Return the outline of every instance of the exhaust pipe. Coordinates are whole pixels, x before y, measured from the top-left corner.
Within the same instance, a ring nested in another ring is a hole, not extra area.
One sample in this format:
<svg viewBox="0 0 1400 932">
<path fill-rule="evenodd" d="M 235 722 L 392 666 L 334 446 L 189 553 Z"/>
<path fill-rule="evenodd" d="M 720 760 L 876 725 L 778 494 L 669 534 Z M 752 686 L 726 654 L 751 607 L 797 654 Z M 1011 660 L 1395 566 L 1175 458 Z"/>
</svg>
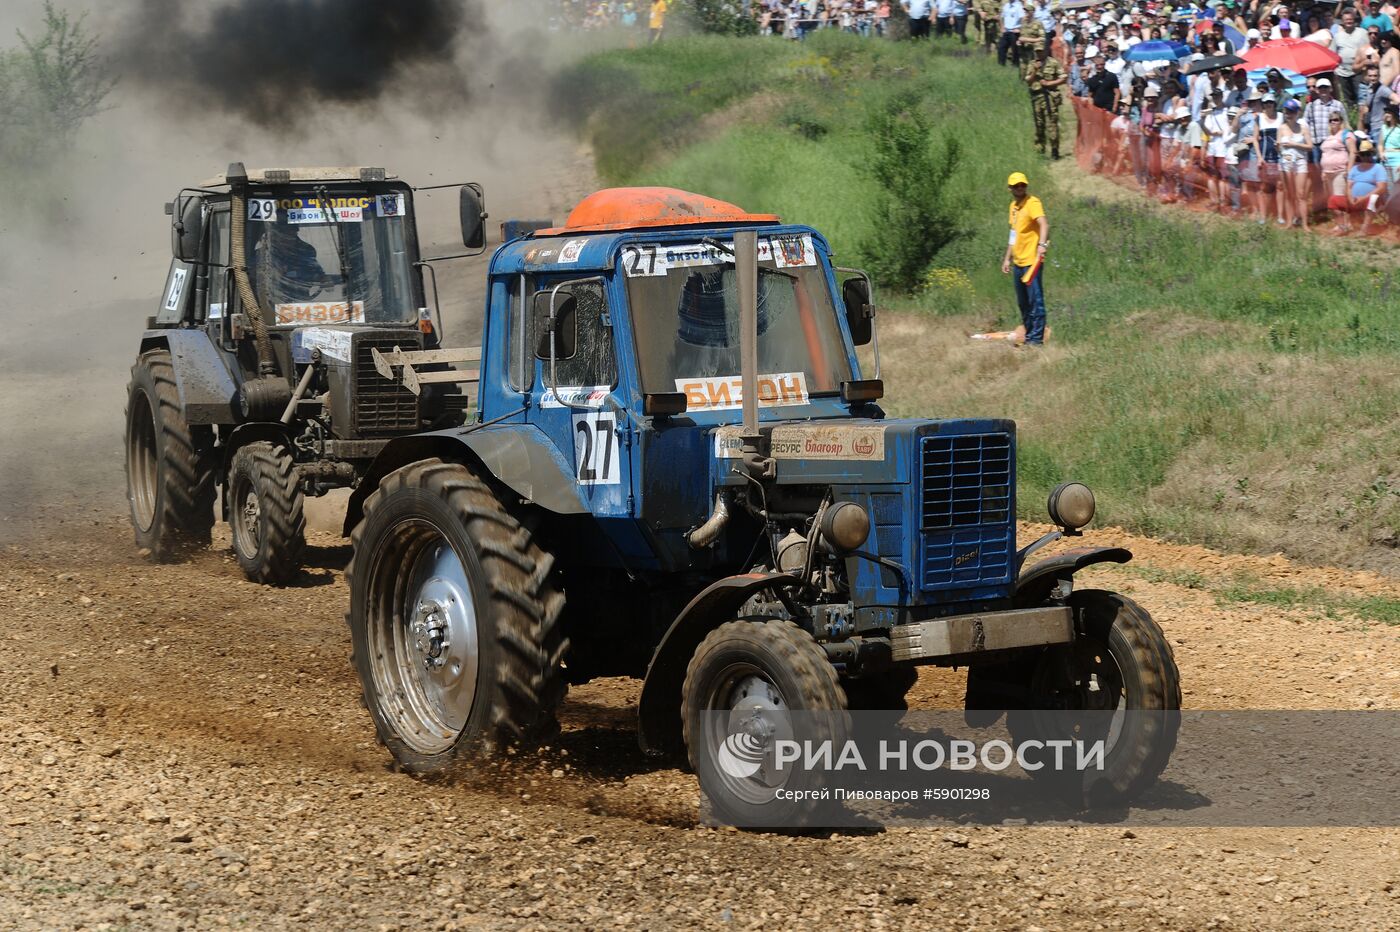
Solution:
<svg viewBox="0 0 1400 932">
<path fill-rule="evenodd" d="M 717 495 L 713 512 L 703 524 L 688 533 L 686 539 L 690 546 L 695 549 L 705 549 L 716 541 L 729 519 L 728 507 L 722 495 Z"/>
<path fill-rule="evenodd" d="M 235 288 L 253 333 L 260 377 L 245 381 L 240 390 L 239 406 L 246 420 L 272 421 L 291 404 L 292 390 L 288 380 L 280 375 L 263 311 L 251 285 L 247 267 L 246 236 L 246 201 L 248 178 L 243 163 L 231 163 L 225 177 L 230 186 L 231 202 L 230 235 L 231 260 Z"/>
<path fill-rule="evenodd" d="M 759 431 L 757 386 L 758 370 L 758 269 L 757 232 L 750 230 L 736 232 L 734 238 L 734 254 L 740 306 L 740 338 L 742 413 L 743 418 L 741 459 L 748 474 L 755 479 L 775 477 L 774 461 L 763 455 L 762 438 Z"/>
<path fill-rule="evenodd" d="M 742 409 L 744 449 L 748 451 L 750 439 L 756 443 L 758 435 L 757 389 L 757 345 L 758 331 L 757 308 L 757 234 L 753 231 L 735 232 L 734 241 L 735 260 L 740 310 L 740 337 Z"/>
</svg>

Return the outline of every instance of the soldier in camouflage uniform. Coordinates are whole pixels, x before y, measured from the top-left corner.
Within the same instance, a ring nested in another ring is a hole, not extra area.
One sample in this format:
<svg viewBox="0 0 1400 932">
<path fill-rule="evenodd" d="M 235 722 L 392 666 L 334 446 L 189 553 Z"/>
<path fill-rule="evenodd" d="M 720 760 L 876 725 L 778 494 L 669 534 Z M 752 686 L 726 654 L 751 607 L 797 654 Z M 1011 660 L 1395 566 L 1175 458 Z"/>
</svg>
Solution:
<svg viewBox="0 0 1400 932">
<path fill-rule="evenodd" d="M 1000 3 L 996 0 L 973 0 L 973 10 L 977 18 L 977 28 L 984 50 L 989 53 L 995 49 L 999 38 L 1000 28 Z"/>
<path fill-rule="evenodd" d="M 1046 36 L 1044 26 L 1034 15 L 1034 5 L 1028 0 L 1024 3 L 1025 17 L 1022 27 L 1019 40 L 1021 65 L 1023 78 L 1027 68 L 1034 60 L 1034 53 L 1036 48 L 1046 46 Z"/>
<path fill-rule="evenodd" d="M 1049 56 L 1045 44 L 1043 27 L 1029 18 L 1023 28 L 1021 43 L 1033 46 L 1033 58 L 1023 69 L 1023 78 L 1028 86 L 1035 129 L 1035 143 L 1039 152 L 1044 155 L 1048 144 L 1052 158 L 1059 159 L 1060 130 L 1059 125 L 1059 109 L 1061 101 L 1061 88 L 1067 81 L 1066 71 L 1058 60 Z M 1037 35 L 1028 39 L 1027 33 L 1034 22 Z"/>
</svg>

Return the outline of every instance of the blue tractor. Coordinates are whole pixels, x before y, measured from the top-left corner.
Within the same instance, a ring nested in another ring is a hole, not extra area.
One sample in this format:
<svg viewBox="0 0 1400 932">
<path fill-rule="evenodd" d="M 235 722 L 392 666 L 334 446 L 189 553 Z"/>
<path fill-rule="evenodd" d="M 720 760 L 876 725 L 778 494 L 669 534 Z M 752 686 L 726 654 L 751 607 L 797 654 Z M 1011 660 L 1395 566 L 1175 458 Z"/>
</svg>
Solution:
<svg viewBox="0 0 1400 932">
<path fill-rule="evenodd" d="M 1073 588 L 1076 571 L 1094 563 L 1131 559 L 1122 549 L 1078 549 L 1027 566 L 1029 551 L 1091 522 L 1094 496 L 1079 483 L 1056 488 L 1048 507 L 1059 532 L 1018 551 L 1016 539 L 1016 428 L 1010 420 L 895 419 L 884 415 L 871 284 L 862 272 L 836 268 L 821 233 L 687 192 L 654 188 L 602 190 L 579 203 L 563 226 L 529 232 L 498 247 L 490 263 L 476 402 L 464 423 L 389 439 L 357 484 L 345 521 L 353 540 L 350 623 L 355 663 L 378 735 L 401 767 L 424 775 L 550 733 L 567 686 L 606 676 L 640 677 L 639 742 L 648 753 L 686 753 L 719 817 L 738 819 L 773 795 L 715 770 L 713 712 L 902 709 L 920 664 L 967 667 L 966 715 L 987 723 L 1004 710 L 1177 710 L 1181 688 L 1171 648 L 1149 614 L 1122 594 Z M 1104 784 L 1119 800 L 1132 797 L 1158 778 L 1176 742 L 1172 716 L 1131 718 L 1109 746 Z M 464 240 L 478 239 L 479 216 L 466 212 Z"/>
</svg>

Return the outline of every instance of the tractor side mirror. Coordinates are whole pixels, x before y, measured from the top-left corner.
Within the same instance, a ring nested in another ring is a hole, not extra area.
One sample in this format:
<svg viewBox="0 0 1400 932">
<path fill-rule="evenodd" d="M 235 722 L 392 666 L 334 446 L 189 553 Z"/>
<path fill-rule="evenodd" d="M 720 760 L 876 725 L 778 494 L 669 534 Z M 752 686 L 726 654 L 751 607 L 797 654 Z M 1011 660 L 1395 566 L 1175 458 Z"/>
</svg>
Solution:
<svg viewBox="0 0 1400 932">
<path fill-rule="evenodd" d="M 575 357 L 577 346 L 577 300 L 570 292 L 556 289 L 538 292 L 533 298 L 533 331 L 536 335 L 536 358 L 543 360 L 567 360 Z M 551 346 L 551 334 L 554 340 Z"/>
<path fill-rule="evenodd" d="M 198 262 L 201 258 L 198 254 L 202 236 L 203 198 L 191 195 L 180 195 L 170 207 L 172 254 L 177 260 L 186 263 Z"/>
<path fill-rule="evenodd" d="M 869 280 L 862 275 L 847 279 L 842 285 L 842 295 L 847 321 L 854 345 L 861 346 L 869 344 L 873 336 L 874 309 L 871 304 L 871 288 Z"/>
<path fill-rule="evenodd" d="M 480 186 L 472 182 L 460 188 L 460 221 L 464 246 L 470 249 L 482 249 L 485 245 L 485 221 L 488 215 L 484 208 L 484 192 Z"/>
</svg>

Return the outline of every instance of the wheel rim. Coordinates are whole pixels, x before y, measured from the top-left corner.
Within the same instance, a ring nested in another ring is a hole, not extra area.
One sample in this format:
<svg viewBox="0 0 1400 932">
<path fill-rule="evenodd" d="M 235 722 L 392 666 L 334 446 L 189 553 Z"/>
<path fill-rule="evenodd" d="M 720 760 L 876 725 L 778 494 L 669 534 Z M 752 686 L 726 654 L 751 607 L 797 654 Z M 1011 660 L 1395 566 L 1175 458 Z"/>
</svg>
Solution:
<svg viewBox="0 0 1400 932">
<path fill-rule="evenodd" d="M 243 476 L 236 482 L 231 497 L 232 502 L 231 513 L 234 542 L 241 555 L 249 559 L 255 558 L 259 552 L 261 525 L 261 511 L 259 498 L 251 483 Z"/>
<path fill-rule="evenodd" d="M 747 803 L 764 803 L 772 799 L 775 791 L 786 783 L 790 773 L 779 768 L 775 760 L 777 741 L 793 741 L 794 733 L 788 703 L 770 677 L 754 664 L 738 663 L 727 667 L 714 681 L 705 701 L 704 729 L 706 744 L 717 762 L 716 771 L 725 790 Z"/>
<path fill-rule="evenodd" d="M 158 457 L 154 416 L 148 396 L 143 391 L 133 394 L 128 433 L 127 466 L 130 499 L 133 517 L 140 530 L 148 531 L 154 523 L 158 485 Z"/>
<path fill-rule="evenodd" d="M 379 708 L 403 742 L 419 754 L 437 754 L 452 748 L 468 722 L 476 695 L 479 655 L 478 619 L 466 568 L 443 533 L 428 521 L 416 519 L 401 523 L 390 533 L 402 545 L 386 548 L 372 577 L 381 581 L 370 594 L 370 662 Z M 388 592 L 381 583 L 393 580 Z"/>
<path fill-rule="evenodd" d="M 1122 733 L 1128 709 L 1128 702 L 1121 668 L 1108 645 L 1083 636 L 1067 649 L 1071 651 L 1070 664 L 1074 681 L 1073 686 L 1046 690 L 1042 676 L 1038 671 L 1033 692 L 1047 697 L 1053 721 L 1061 726 L 1065 725 L 1064 713 L 1082 711 L 1101 713 L 1113 712 L 1105 729 L 1098 714 L 1087 720 L 1074 720 L 1068 729 L 1070 737 L 1085 740 L 1104 739 L 1106 754 L 1112 753 Z"/>
</svg>

